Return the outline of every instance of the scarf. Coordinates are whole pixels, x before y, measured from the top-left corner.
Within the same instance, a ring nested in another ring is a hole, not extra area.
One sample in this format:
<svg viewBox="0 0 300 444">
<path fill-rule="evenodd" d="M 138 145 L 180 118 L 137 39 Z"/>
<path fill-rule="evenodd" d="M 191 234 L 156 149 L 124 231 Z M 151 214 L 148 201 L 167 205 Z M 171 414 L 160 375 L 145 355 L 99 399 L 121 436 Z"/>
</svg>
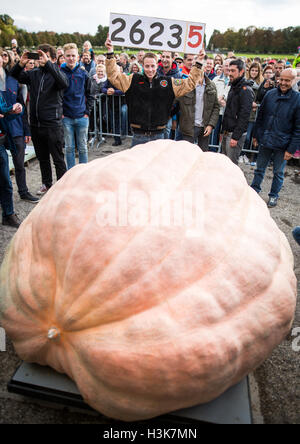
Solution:
<svg viewBox="0 0 300 444">
<path fill-rule="evenodd" d="M 95 74 L 94 76 L 93 74 L 93 79 L 95 80 L 97 84 L 104 82 L 108 81 L 107 80 L 107 76 L 102 77 L 104 78 L 99 79 L 97 76 L 97 74 Z"/>
</svg>

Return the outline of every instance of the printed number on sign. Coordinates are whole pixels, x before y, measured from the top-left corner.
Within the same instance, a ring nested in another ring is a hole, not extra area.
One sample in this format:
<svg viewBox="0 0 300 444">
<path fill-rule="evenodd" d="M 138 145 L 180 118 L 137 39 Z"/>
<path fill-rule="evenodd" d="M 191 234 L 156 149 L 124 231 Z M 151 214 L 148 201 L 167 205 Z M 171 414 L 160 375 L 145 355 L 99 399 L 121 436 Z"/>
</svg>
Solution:
<svg viewBox="0 0 300 444">
<path fill-rule="evenodd" d="M 189 39 L 192 39 L 195 35 L 197 38 L 197 39 L 195 43 L 191 43 L 193 42 L 191 41 L 188 42 L 188 46 L 192 48 L 199 48 L 202 42 L 202 36 L 201 32 L 203 29 L 203 27 L 199 25 L 200 26 L 190 26 Z"/>
<path fill-rule="evenodd" d="M 163 43 L 160 41 L 155 41 L 155 37 L 156 38 L 163 34 L 164 30 L 164 26 L 163 24 L 159 22 L 154 22 L 156 23 L 151 24 L 150 28 L 152 29 L 157 27 L 160 29 L 150 37 L 149 41 L 149 45 L 156 46 L 163 46 Z"/>
<path fill-rule="evenodd" d="M 149 17 L 142 17 L 119 14 L 111 14 L 110 21 L 110 34 L 112 43 L 118 45 L 132 47 L 164 50 L 193 53 L 198 53 L 203 47 L 205 24 L 194 23 L 182 21 L 178 21 L 163 19 L 156 19 Z"/>
</svg>

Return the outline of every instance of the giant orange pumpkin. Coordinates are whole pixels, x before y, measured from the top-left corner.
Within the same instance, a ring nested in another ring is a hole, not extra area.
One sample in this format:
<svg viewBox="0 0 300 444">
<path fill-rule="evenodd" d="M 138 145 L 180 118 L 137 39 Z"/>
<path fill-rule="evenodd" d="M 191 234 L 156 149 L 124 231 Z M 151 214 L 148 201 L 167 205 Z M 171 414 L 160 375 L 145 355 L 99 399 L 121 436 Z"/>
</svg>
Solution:
<svg viewBox="0 0 300 444">
<path fill-rule="evenodd" d="M 263 362 L 289 331 L 295 309 L 296 287 L 291 250 L 285 237 L 272 219 L 264 202 L 247 184 L 242 172 L 225 156 L 202 151 L 188 142 L 156 141 L 73 168 L 52 188 L 22 224 L 8 249 L 1 271 L 1 322 L 12 340 L 19 356 L 26 361 L 50 366 L 69 375 L 76 383 L 86 402 L 107 416 L 123 420 L 140 420 L 212 400 Z"/>
</svg>

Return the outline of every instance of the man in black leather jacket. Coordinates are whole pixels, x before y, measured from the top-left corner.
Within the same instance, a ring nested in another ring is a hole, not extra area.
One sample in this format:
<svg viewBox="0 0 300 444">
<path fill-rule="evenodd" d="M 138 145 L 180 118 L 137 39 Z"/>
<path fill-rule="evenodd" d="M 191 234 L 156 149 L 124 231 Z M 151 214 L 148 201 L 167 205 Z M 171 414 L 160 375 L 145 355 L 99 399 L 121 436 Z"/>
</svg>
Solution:
<svg viewBox="0 0 300 444">
<path fill-rule="evenodd" d="M 67 77 L 59 68 L 55 62 L 56 58 L 56 50 L 50 45 L 45 44 L 39 46 L 40 67 L 29 71 L 24 71 L 24 67 L 28 61 L 28 52 L 24 52 L 19 62 L 13 68 L 10 74 L 17 79 L 20 83 L 29 85 L 30 91 L 30 123 L 32 138 L 36 154 L 40 164 L 42 180 L 43 185 L 38 194 L 44 194 L 52 185 L 52 172 L 50 158 L 51 154 L 55 166 L 57 179 L 58 181 L 66 171 L 63 150 L 63 129 L 62 125 L 63 97 L 63 93 L 69 84 Z"/>
<path fill-rule="evenodd" d="M 228 156 L 234 163 L 238 165 L 238 160 L 246 138 L 248 124 L 254 98 L 254 94 L 250 83 L 244 78 L 245 70 L 245 65 L 243 61 L 239 59 L 235 59 L 230 62 L 229 71 L 229 75 L 231 86 L 227 100 L 223 119 L 222 130 L 223 135 L 222 144 L 222 153 Z"/>
</svg>

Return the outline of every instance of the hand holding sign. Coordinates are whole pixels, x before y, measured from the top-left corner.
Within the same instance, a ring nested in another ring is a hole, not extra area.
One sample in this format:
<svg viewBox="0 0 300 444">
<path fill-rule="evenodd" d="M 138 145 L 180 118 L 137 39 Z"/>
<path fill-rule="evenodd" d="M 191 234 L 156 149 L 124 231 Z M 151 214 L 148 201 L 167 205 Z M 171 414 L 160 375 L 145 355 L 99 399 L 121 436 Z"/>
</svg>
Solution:
<svg viewBox="0 0 300 444">
<path fill-rule="evenodd" d="M 201 64 L 202 64 L 205 57 L 206 53 L 204 49 L 201 49 L 196 60 L 196 62 L 200 63 Z"/>
<path fill-rule="evenodd" d="M 105 47 L 107 48 L 107 52 L 109 53 L 113 53 L 114 52 L 114 48 L 108 33 L 107 36 L 107 38 L 105 42 Z"/>
</svg>

